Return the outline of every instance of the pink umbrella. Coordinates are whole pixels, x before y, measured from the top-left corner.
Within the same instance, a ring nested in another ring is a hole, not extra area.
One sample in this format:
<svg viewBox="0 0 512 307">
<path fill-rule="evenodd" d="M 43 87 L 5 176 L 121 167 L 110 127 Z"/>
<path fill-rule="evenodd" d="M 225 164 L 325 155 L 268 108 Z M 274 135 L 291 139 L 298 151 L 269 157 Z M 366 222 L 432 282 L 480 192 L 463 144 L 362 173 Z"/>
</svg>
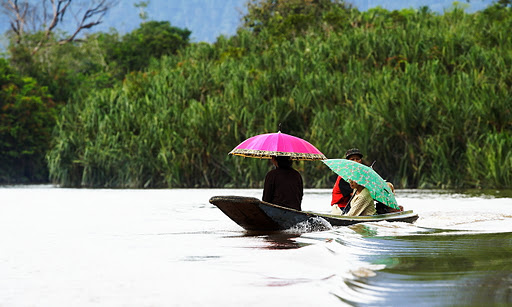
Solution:
<svg viewBox="0 0 512 307">
<path fill-rule="evenodd" d="M 229 154 L 237 155 L 247 157 L 252 157 L 269 159 L 273 156 L 289 156 L 293 160 L 321 160 L 326 159 L 325 155 L 321 153 L 318 149 L 308 142 L 300 138 L 279 132 L 277 133 L 262 134 L 260 135 L 254 136 L 246 140 L 233 149 Z"/>
</svg>

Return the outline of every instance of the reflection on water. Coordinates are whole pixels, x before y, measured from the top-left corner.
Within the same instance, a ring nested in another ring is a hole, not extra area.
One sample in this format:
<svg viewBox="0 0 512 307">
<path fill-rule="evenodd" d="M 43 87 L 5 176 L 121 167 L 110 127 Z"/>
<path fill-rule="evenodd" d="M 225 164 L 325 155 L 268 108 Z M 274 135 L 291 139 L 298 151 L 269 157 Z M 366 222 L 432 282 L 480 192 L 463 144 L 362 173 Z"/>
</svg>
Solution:
<svg viewBox="0 0 512 307">
<path fill-rule="evenodd" d="M 420 217 L 414 224 L 379 222 L 332 228 L 321 220 L 313 220 L 284 232 L 268 233 L 246 232 L 207 201 L 214 195 L 261 196 L 261 190 L 115 190 L 59 189 L 52 187 L 0 188 L 0 238 L 0 306 L 275 306 L 279 305 L 308 306 L 370 305 L 387 306 L 512 306 L 512 199 L 506 191 L 477 194 L 448 191 L 397 190 L 397 201 L 407 209 L 416 211 Z M 303 209 L 326 213 L 330 211 L 331 189 L 305 191 Z"/>
<path fill-rule="evenodd" d="M 414 189 L 403 189 L 398 191 L 401 193 L 406 193 L 408 197 L 427 198 L 432 198 L 433 196 L 437 198 L 441 196 L 451 198 L 470 198 L 474 197 L 483 198 L 512 198 L 512 189 L 505 190 L 485 189 L 478 189 L 456 190 L 432 190 L 424 189 L 420 190 Z"/>
<path fill-rule="evenodd" d="M 266 243 L 256 248 L 274 250 L 278 250 L 297 249 L 309 245 L 308 243 L 301 243 L 294 240 L 294 239 L 301 235 L 299 234 L 280 232 L 274 232 L 270 233 L 268 232 L 264 233 L 256 232 L 247 232 L 245 236 L 248 237 L 259 237 Z"/>
<path fill-rule="evenodd" d="M 368 226 L 364 224 L 357 224 L 350 227 L 353 230 L 357 233 L 364 237 L 372 237 L 377 235 L 377 233 L 376 229 Z"/>
<path fill-rule="evenodd" d="M 445 235 L 433 234 L 418 236 L 418 235 L 390 238 L 368 237 L 370 250 L 366 250 L 362 258 L 370 263 L 377 264 L 383 264 L 385 268 L 381 270 L 372 278 L 358 278 L 346 280 L 346 284 L 357 293 L 371 294 L 375 301 L 384 301 L 390 305 L 424 305 L 428 306 L 445 305 L 487 305 L 491 302 L 504 305 L 512 303 L 512 233 L 498 233 L 488 234 Z M 351 299 L 341 295 L 346 302 Z"/>
</svg>

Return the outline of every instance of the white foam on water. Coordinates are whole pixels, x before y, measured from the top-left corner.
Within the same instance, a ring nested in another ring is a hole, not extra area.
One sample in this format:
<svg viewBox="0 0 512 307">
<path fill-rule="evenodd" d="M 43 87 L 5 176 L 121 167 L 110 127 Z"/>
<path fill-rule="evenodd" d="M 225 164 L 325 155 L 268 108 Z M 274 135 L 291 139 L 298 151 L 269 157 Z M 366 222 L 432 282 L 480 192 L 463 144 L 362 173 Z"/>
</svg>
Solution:
<svg viewBox="0 0 512 307">
<path fill-rule="evenodd" d="M 311 217 L 307 220 L 299 223 L 287 230 L 284 231 L 286 232 L 299 233 L 305 233 L 310 232 L 330 230 L 333 229 L 332 225 L 322 217 Z"/>
</svg>

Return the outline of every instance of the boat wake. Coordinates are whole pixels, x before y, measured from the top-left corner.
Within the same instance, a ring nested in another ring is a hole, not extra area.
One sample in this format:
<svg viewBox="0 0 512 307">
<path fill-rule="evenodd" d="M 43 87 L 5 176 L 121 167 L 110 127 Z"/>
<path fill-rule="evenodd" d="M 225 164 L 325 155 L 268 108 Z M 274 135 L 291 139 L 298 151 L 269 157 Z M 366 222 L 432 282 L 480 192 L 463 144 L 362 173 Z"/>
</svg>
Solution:
<svg viewBox="0 0 512 307">
<path fill-rule="evenodd" d="M 296 233 L 304 233 L 320 231 L 332 230 L 333 228 L 331 224 L 329 222 L 324 219 L 320 217 L 310 217 L 310 218 L 302 222 L 298 223 L 292 227 L 286 230 L 285 231 L 285 232 Z"/>
</svg>

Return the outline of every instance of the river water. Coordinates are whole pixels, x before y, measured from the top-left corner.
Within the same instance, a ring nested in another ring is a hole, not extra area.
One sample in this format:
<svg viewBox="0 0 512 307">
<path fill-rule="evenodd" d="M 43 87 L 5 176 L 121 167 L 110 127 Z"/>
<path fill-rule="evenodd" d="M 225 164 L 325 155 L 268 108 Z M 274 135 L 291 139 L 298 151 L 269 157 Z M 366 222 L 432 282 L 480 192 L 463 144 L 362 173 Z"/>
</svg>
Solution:
<svg viewBox="0 0 512 307">
<path fill-rule="evenodd" d="M 232 195 L 261 197 L 261 190 L 170 189 L 166 190 L 109 190 L 63 189 L 50 186 L 15 187 L 0 187 L 0 306 L 288 306 L 342 306 L 346 305 L 405 306 L 447 306 L 512 305 L 512 198 L 496 191 L 488 195 L 433 191 L 397 190 L 397 202 L 408 210 L 413 210 L 421 216 L 414 224 L 381 222 L 361 224 L 316 232 L 289 231 L 276 234 L 247 233 L 208 201 L 211 196 Z M 305 190 L 303 210 L 329 212 L 330 190 Z"/>
</svg>

